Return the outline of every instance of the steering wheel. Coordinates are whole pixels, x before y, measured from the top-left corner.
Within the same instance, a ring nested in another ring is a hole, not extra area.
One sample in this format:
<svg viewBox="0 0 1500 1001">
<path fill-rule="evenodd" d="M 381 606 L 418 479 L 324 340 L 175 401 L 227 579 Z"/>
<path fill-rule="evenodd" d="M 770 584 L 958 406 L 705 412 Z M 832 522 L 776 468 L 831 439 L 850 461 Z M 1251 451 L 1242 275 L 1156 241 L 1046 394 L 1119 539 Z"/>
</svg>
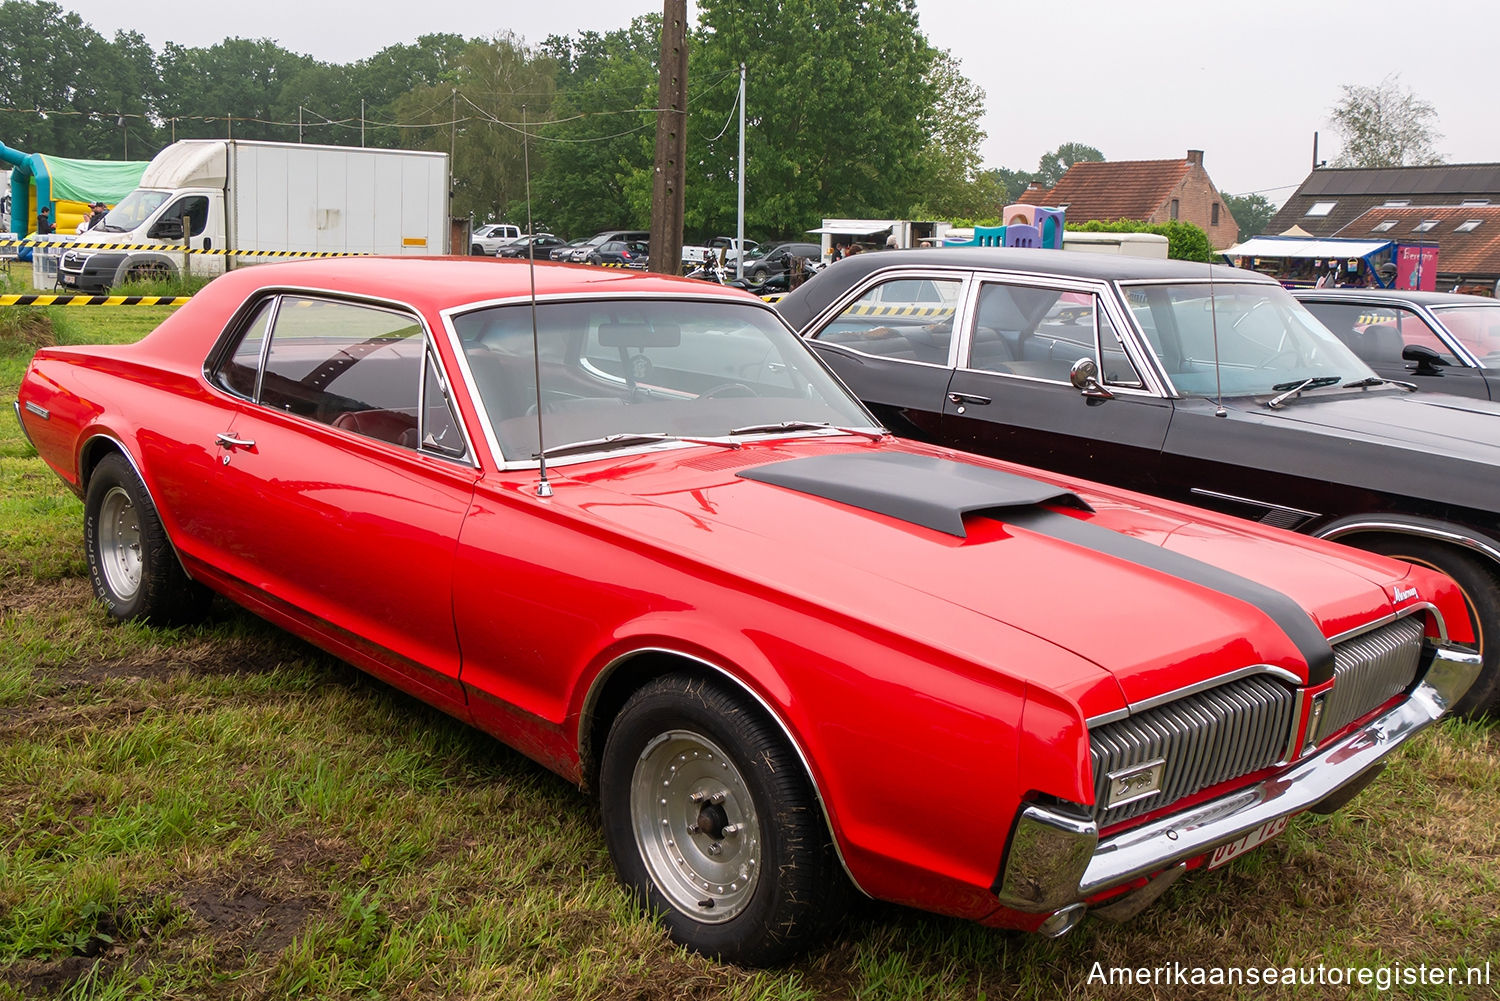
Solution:
<svg viewBox="0 0 1500 1001">
<path fill-rule="evenodd" d="M 699 395 L 698 399 L 715 398 L 742 397 L 759 397 L 758 393 L 748 385 L 738 382 L 724 382 L 711 387 Z"/>
</svg>

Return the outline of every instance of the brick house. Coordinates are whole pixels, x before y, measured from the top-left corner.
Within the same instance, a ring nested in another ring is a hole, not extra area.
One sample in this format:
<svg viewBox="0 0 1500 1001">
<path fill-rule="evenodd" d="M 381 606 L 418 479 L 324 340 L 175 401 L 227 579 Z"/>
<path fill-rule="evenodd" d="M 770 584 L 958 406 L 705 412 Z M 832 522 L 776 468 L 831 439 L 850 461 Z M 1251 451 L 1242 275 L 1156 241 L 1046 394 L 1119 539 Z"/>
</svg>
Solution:
<svg viewBox="0 0 1500 1001">
<path fill-rule="evenodd" d="M 1097 220 L 1133 219 L 1156 224 L 1176 220 L 1194 223 L 1205 231 L 1214 249 L 1224 249 L 1236 243 L 1239 228 L 1203 166 L 1203 150 L 1188 150 L 1184 160 L 1157 160 L 1081 162 L 1074 163 L 1050 191 L 1035 183 L 1018 199 L 1023 203 L 1066 207 L 1068 224 Z"/>
<path fill-rule="evenodd" d="M 1500 163 L 1479 163 L 1381 168 L 1321 168 L 1313 170 L 1267 225 L 1267 234 L 1282 233 L 1294 226 L 1310 236 L 1394 240 L 1403 244 L 1435 243 L 1439 246 L 1437 279 L 1439 289 L 1455 287 L 1494 289 L 1500 278 Z"/>
</svg>

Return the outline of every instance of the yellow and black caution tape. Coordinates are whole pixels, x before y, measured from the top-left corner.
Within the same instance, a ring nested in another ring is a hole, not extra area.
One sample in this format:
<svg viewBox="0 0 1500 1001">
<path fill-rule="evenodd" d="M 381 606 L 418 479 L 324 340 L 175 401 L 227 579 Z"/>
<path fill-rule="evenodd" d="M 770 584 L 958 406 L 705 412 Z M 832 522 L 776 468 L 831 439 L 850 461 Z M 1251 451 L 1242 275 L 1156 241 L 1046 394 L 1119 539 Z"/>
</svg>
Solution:
<svg viewBox="0 0 1500 1001">
<path fill-rule="evenodd" d="M 89 242 L 81 241 L 19 240 L 0 240 L 0 247 L 41 247 L 52 248 L 62 252 L 80 249 L 114 251 L 151 251 L 175 254 L 183 253 L 213 256 L 251 256 L 273 258 L 323 258 L 365 256 L 372 256 L 363 252 L 273 250 L 244 249 L 232 250 L 223 248 L 201 249 L 180 245 Z"/>
<path fill-rule="evenodd" d="M 60 294 L 11 294 L 0 296 L 0 306 L 180 306 L 192 301 L 190 296 L 124 296 Z"/>
<path fill-rule="evenodd" d="M 929 307 L 856 305 L 846 310 L 843 315 L 856 316 L 894 316 L 947 318 L 952 316 L 954 311 L 952 306 Z"/>
</svg>

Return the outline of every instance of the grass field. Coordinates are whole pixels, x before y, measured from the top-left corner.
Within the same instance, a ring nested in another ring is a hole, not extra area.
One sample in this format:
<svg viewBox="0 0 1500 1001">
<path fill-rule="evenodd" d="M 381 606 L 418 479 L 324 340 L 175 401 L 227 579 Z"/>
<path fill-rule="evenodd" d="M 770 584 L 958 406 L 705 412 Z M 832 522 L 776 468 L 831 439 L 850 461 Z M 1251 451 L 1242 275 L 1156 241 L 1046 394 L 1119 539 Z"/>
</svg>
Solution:
<svg viewBox="0 0 1500 1001">
<path fill-rule="evenodd" d="M 711 963 L 675 948 L 615 884 L 594 807 L 574 788 L 480 734 L 220 602 L 205 626 L 167 631 L 110 624 L 82 577 L 81 506 L 25 445 L 9 409 L 34 339 L 0 332 L 0 623 L 0 998 L 805 998 L 1500 998 L 1500 727 L 1450 723 L 1416 741 L 1371 788 L 1337 816 L 1297 818 L 1284 836 L 1217 871 L 1189 876 L 1131 924 L 1089 920 L 1062 941 L 1012 935 L 876 903 L 858 906 L 832 939 L 793 966 L 757 971 Z M 1110 967 L 1174 968 L 1291 967 L 1324 982 L 1293 988 L 1105 983 Z M 163 309 L 52 309 L 62 342 L 133 341 L 161 320 Z M 1419 977 L 1418 966 L 1490 968 L 1490 985 L 1346 986 L 1347 969 Z"/>
</svg>

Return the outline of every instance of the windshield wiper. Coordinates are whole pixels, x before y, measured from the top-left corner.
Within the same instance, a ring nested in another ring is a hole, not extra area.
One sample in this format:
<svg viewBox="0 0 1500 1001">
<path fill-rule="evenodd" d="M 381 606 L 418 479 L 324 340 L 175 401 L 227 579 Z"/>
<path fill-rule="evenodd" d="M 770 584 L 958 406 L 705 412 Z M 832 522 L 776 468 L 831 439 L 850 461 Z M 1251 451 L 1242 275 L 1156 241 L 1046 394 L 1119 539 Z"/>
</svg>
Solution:
<svg viewBox="0 0 1500 1001">
<path fill-rule="evenodd" d="M 843 433 L 865 437 L 871 440 L 881 440 L 887 433 L 884 429 L 864 428 L 855 428 L 833 425 L 827 422 L 793 421 L 783 421 L 772 423 L 750 425 L 729 430 L 729 435 L 734 436 L 761 433 L 771 433 L 781 431 L 818 430 L 834 430 Z"/>
<path fill-rule="evenodd" d="M 1281 383 L 1271 386 L 1273 391 L 1285 390 L 1267 401 L 1267 405 L 1273 409 L 1280 408 L 1287 400 L 1295 397 L 1305 390 L 1329 386 L 1339 383 L 1341 376 L 1314 376 L 1298 382 Z"/>
<path fill-rule="evenodd" d="M 1410 392 L 1416 391 L 1420 388 L 1416 384 L 1395 380 L 1391 380 L 1376 376 L 1373 376 L 1344 384 L 1342 388 L 1369 388 L 1381 385 L 1390 385 L 1402 388 Z"/>
<path fill-rule="evenodd" d="M 680 436 L 662 432 L 624 433 L 552 446 L 533 454 L 533 458 L 549 458 L 578 453 L 610 450 L 657 442 L 681 442 L 706 445 L 713 445 L 729 449 L 741 449 L 740 443 L 717 439 Z"/>
</svg>

